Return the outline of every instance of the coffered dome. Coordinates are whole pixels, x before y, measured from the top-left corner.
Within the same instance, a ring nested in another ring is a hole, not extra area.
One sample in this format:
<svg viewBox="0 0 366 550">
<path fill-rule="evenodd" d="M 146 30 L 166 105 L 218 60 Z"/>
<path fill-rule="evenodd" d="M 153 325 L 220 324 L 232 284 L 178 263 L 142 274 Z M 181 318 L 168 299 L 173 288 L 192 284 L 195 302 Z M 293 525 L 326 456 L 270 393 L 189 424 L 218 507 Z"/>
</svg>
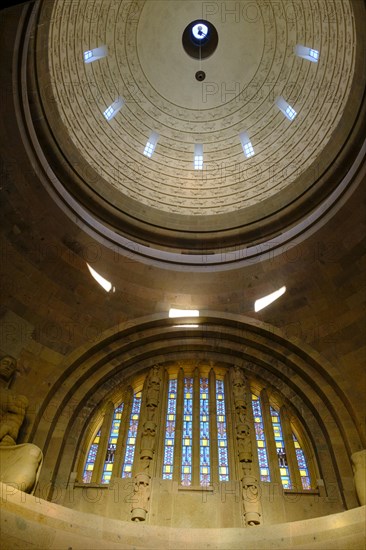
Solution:
<svg viewBox="0 0 366 550">
<path fill-rule="evenodd" d="M 42 105 L 55 143 L 55 153 L 64 166 L 57 174 L 68 193 L 84 205 L 89 213 L 116 235 L 150 248 L 141 253 L 153 256 L 155 249 L 166 255 L 196 253 L 195 263 L 220 263 L 216 253 L 224 247 L 228 252 L 272 239 L 302 221 L 338 187 L 343 175 L 336 172 L 336 161 L 356 120 L 346 111 L 349 103 L 360 106 L 361 93 L 354 82 L 357 67 L 356 26 L 352 2 L 327 2 L 316 3 L 303 0 L 291 5 L 287 3 L 236 2 L 231 12 L 226 5 L 195 1 L 97 2 L 83 1 L 72 3 L 57 0 L 44 4 L 39 15 L 37 65 L 40 71 Z M 182 44 L 182 35 L 187 25 L 201 18 L 210 22 L 218 32 L 217 49 L 205 59 L 195 59 L 188 55 Z M 296 45 L 303 45 L 320 54 L 314 63 L 296 54 Z M 103 46 L 106 55 L 93 63 L 85 63 L 84 53 Z M 203 169 L 195 171 L 193 161 L 195 144 L 203 147 Z M 293 120 L 286 118 L 277 105 L 280 96 L 297 114 Z M 151 133 L 157 134 L 157 145 L 151 158 L 143 153 Z M 246 158 L 240 138 L 243 131 L 250 140 L 255 155 Z M 106 109 L 119 102 L 120 111 L 110 120 L 106 119 Z M 201 82 L 194 77 L 199 69 L 206 75 Z"/>
</svg>

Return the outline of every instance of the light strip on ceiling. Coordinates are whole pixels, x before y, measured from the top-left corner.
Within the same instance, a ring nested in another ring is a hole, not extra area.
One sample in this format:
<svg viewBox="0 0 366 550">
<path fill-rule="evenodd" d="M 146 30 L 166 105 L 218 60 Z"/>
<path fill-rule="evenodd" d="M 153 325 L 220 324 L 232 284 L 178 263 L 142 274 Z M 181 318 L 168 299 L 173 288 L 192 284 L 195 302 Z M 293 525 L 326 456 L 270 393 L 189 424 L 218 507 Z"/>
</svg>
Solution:
<svg viewBox="0 0 366 550">
<path fill-rule="evenodd" d="M 197 328 L 200 326 L 197 324 L 183 324 L 179 325 L 174 325 L 174 328 Z"/>
<path fill-rule="evenodd" d="M 319 51 L 312 48 L 297 44 L 295 47 L 295 53 L 297 56 L 312 62 L 317 63 L 319 59 Z"/>
<path fill-rule="evenodd" d="M 243 131 L 239 135 L 243 150 L 244 153 L 247 158 L 254 156 L 255 152 L 247 132 Z"/>
<path fill-rule="evenodd" d="M 110 281 L 107 280 L 103 277 L 97 272 L 88 264 L 87 265 L 88 269 L 92 276 L 98 283 L 106 292 L 110 292 L 112 289 L 113 293 L 115 289 Z"/>
<path fill-rule="evenodd" d="M 195 144 L 194 147 L 194 162 L 193 162 L 195 171 L 196 170 L 202 170 L 203 168 L 203 144 Z"/>
<path fill-rule="evenodd" d="M 108 51 L 107 46 L 104 45 L 97 48 L 92 49 L 90 50 L 84 51 L 83 55 L 84 61 L 87 65 L 88 64 L 101 59 L 107 56 L 108 55 Z"/>
<path fill-rule="evenodd" d="M 159 136 L 156 132 L 152 132 L 148 140 L 144 150 L 143 154 L 148 157 L 151 158 L 155 150 L 156 146 Z"/>
<path fill-rule="evenodd" d="M 122 107 L 124 105 L 124 101 L 123 98 L 119 97 L 103 112 L 105 118 L 109 121 L 113 119 Z"/>
<path fill-rule="evenodd" d="M 287 118 L 291 121 L 296 117 L 297 113 L 293 107 L 281 96 L 280 96 L 276 99 L 275 103 L 277 106 L 286 117 Z"/>
<path fill-rule="evenodd" d="M 254 308 L 255 312 L 258 312 L 272 303 L 276 300 L 286 292 L 286 286 L 284 286 L 272 293 L 255 301 Z"/>
<path fill-rule="evenodd" d="M 199 315 L 199 310 L 188 310 L 172 308 L 169 311 L 169 318 L 188 317 L 198 317 Z"/>
</svg>

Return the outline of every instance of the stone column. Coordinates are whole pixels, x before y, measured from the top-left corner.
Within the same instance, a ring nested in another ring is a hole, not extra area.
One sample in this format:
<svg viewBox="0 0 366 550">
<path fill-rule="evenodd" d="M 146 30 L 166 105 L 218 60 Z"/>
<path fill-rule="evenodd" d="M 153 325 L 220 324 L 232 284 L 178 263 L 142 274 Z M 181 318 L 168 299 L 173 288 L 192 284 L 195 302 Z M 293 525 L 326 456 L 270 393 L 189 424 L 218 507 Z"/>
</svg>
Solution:
<svg viewBox="0 0 366 550">
<path fill-rule="evenodd" d="M 199 486 L 200 482 L 199 470 L 200 458 L 200 447 L 199 443 L 200 436 L 199 413 L 199 408 L 200 376 L 199 369 L 196 367 L 194 371 L 193 380 L 193 413 L 192 436 L 193 434 L 192 443 L 192 486 Z"/>
<path fill-rule="evenodd" d="M 133 390 L 130 385 L 127 389 L 126 393 L 119 431 L 114 461 L 112 475 L 114 477 L 121 477 L 124 455 L 126 444 L 126 438 L 129 426 L 129 421 L 131 413 L 132 402 L 133 398 Z"/>
<path fill-rule="evenodd" d="M 354 475 L 354 481 L 356 492 L 359 502 L 361 506 L 366 505 L 366 449 L 359 451 L 352 454 L 351 459 Z"/>
<path fill-rule="evenodd" d="M 284 440 L 286 453 L 287 464 L 289 469 L 292 490 L 302 491 L 302 486 L 301 477 L 299 472 L 293 438 L 292 434 L 292 430 L 289 417 L 289 409 L 285 406 L 280 407 L 280 417 Z"/>
<path fill-rule="evenodd" d="M 211 485 L 219 483 L 218 466 L 218 451 L 217 428 L 217 424 L 216 420 L 217 416 L 216 403 L 216 378 L 215 373 L 212 367 L 209 373 L 209 408 L 210 430 L 210 451 L 211 473 L 210 480 L 211 478 Z"/>
<path fill-rule="evenodd" d="M 250 404 L 248 396 L 248 388 L 247 381 L 242 370 L 236 366 L 231 371 L 232 392 L 234 403 L 235 413 L 234 417 L 235 421 L 236 438 L 238 459 L 242 468 L 241 486 L 242 506 L 243 514 L 246 526 L 252 526 L 259 525 L 261 521 L 261 507 L 258 481 L 253 472 L 253 448 L 252 443 L 250 418 L 248 411 Z"/>
<path fill-rule="evenodd" d="M 260 394 L 261 403 L 263 420 L 265 434 L 266 438 L 268 457 L 269 464 L 270 470 L 271 482 L 277 484 L 277 486 L 281 488 L 282 492 L 282 485 L 279 468 L 277 452 L 276 445 L 275 446 L 273 427 L 270 412 L 270 408 L 269 401 L 267 393 L 265 389 L 263 389 Z"/>
<path fill-rule="evenodd" d="M 136 473 L 134 479 L 134 493 L 132 498 L 131 517 L 131 521 L 145 521 L 149 510 L 149 506 L 151 487 L 151 478 L 153 474 L 153 463 L 157 441 L 156 437 L 159 418 L 158 417 L 162 377 L 161 368 L 154 366 L 150 371 L 146 381 L 144 390 L 146 394 L 145 406 L 140 415 L 140 425 L 142 425 L 141 437 L 139 441 L 139 453 L 138 462 L 134 461 L 134 470 Z"/>
<path fill-rule="evenodd" d="M 93 471 L 91 481 L 93 483 L 100 483 L 103 470 L 104 462 L 105 462 L 109 436 L 114 412 L 114 405 L 112 402 L 108 402 L 106 408 L 103 421 L 101 428 L 101 432 L 100 439 L 97 452 Z"/>
</svg>

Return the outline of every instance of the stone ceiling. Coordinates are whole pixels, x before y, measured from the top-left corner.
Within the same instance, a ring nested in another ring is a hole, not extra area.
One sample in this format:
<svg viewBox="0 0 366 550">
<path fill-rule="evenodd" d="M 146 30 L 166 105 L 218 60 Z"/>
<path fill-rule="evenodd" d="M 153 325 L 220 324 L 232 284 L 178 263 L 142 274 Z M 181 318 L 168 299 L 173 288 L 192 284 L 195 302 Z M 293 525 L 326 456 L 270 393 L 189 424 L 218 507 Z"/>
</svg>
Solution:
<svg viewBox="0 0 366 550">
<path fill-rule="evenodd" d="M 293 3 L 260 1 L 216 2 L 161 0 L 136 1 L 84 0 L 70 2 L 55 0 L 47 3 L 40 21 L 46 28 L 48 81 L 41 90 L 44 108 L 54 137 L 67 160 L 97 200 L 141 223 L 168 230 L 189 232 L 193 241 L 195 232 L 229 231 L 275 217 L 298 202 L 305 213 L 309 211 L 302 202 L 305 195 L 312 192 L 316 180 L 334 160 L 343 142 L 343 116 L 352 87 L 355 70 L 356 29 L 351 1 L 299 0 Z M 182 47 L 182 32 L 190 22 L 201 17 L 215 24 L 219 37 L 218 48 L 210 58 L 200 61 L 189 57 Z M 319 62 L 315 63 L 299 58 L 293 51 L 297 43 L 320 50 Z M 102 45 L 108 46 L 108 57 L 89 64 L 83 62 L 83 52 Z M 281 94 L 297 112 L 296 120 L 289 122 L 273 102 Z M 126 102 L 113 121 L 107 122 L 102 113 L 120 95 Z M 255 150 L 255 156 L 248 159 L 243 154 L 239 133 L 247 130 Z M 154 156 L 150 159 L 142 154 L 151 131 L 160 135 Z M 203 143 L 204 170 L 193 170 L 194 143 Z M 199 67 L 205 71 L 206 79 L 199 83 L 194 76 Z"/>
</svg>

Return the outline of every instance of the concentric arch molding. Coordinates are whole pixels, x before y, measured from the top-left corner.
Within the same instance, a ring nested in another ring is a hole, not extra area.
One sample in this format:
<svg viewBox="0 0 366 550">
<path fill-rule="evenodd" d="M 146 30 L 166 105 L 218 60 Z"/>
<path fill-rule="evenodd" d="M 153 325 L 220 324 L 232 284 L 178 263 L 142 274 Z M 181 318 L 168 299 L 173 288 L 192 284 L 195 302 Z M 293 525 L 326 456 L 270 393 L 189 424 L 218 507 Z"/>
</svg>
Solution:
<svg viewBox="0 0 366 550">
<path fill-rule="evenodd" d="M 309 427 L 310 440 L 318 432 L 320 439 L 313 443 L 315 448 L 326 441 L 332 456 L 332 462 L 339 481 L 352 472 L 349 458 L 354 451 L 364 445 L 363 435 L 351 403 L 338 384 L 335 367 L 308 345 L 271 325 L 245 316 L 216 311 L 202 311 L 198 328 L 190 329 L 178 325 L 183 319 L 170 319 L 159 313 L 124 323 L 109 329 L 93 341 L 82 346 L 68 356 L 60 367 L 60 374 L 37 412 L 29 439 L 43 449 L 45 460 L 42 472 L 48 482 L 52 475 L 52 483 L 68 478 L 74 466 L 64 455 L 65 448 L 71 444 L 76 461 L 84 427 L 92 418 L 96 406 L 117 390 L 119 383 L 132 375 L 137 375 L 155 364 L 165 365 L 189 362 L 195 365 L 212 363 L 226 367 L 236 365 L 244 368 L 249 376 L 270 389 L 274 399 L 277 393 L 282 395 Z M 63 436 L 58 438 L 54 437 L 55 432 Z M 336 451 L 331 448 L 336 441 Z"/>
<path fill-rule="evenodd" d="M 210 94 L 205 105 L 193 106 L 202 96 L 202 87 L 189 96 L 186 85 L 196 61 L 189 58 L 182 63 L 183 83 L 176 71 L 170 78 L 161 62 L 162 46 L 156 45 L 154 66 L 150 44 L 158 29 L 155 7 L 159 2 L 137 2 L 132 22 L 127 16 L 125 2 L 67 3 L 55 0 L 36 3 L 28 33 L 28 96 L 32 97 L 31 109 L 26 116 L 34 151 L 43 168 L 45 186 L 67 213 L 99 241 L 137 259 L 189 270 L 227 269 L 260 259 L 271 250 L 275 255 L 287 243 L 304 238 L 324 223 L 349 193 L 363 156 L 361 145 L 365 130 L 365 46 L 361 28 L 365 16 L 363 4 L 357 1 L 340 2 L 341 14 L 334 8 L 334 2 L 298 2 L 299 12 L 295 19 L 282 11 L 276 13 L 258 2 L 258 19 L 252 28 L 244 16 L 230 32 L 244 52 L 252 47 L 257 53 L 249 58 L 228 54 L 224 47 L 208 59 L 213 84 L 225 85 L 226 97 Z M 113 100 L 115 92 L 127 98 L 129 81 L 145 100 L 126 102 L 121 112 L 108 124 L 102 112 Z M 187 18 L 196 19 L 198 2 L 184 2 L 185 9 L 175 9 L 175 19 L 170 15 L 171 3 L 165 1 L 176 35 Z M 291 95 L 299 114 L 291 124 L 274 106 L 274 96 Z M 321 58 L 317 65 L 295 57 L 294 45 L 304 41 L 320 48 Z M 83 63 L 83 50 L 96 46 L 101 42 L 107 43 L 109 56 L 88 67 Z M 238 136 L 242 129 L 248 129 L 257 153 L 251 160 L 244 157 Z M 195 142 L 203 143 L 206 169 L 198 176 L 192 168 L 193 150 Z M 142 152 L 150 131 L 159 131 L 159 143 L 153 159 L 145 158 Z M 213 21 L 224 44 L 228 28 L 222 20 Z M 180 58 L 181 38 L 169 53 L 176 66 Z M 239 93 L 227 93 L 231 74 L 233 79 Z M 245 44 L 240 42 L 238 30 L 247 29 Z M 238 68 L 244 64 L 244 77 Z M 242 13 L 247 2 L 240 2 Z M 98 5 L 99 16 L 92 10 Z"/>
</svg>

